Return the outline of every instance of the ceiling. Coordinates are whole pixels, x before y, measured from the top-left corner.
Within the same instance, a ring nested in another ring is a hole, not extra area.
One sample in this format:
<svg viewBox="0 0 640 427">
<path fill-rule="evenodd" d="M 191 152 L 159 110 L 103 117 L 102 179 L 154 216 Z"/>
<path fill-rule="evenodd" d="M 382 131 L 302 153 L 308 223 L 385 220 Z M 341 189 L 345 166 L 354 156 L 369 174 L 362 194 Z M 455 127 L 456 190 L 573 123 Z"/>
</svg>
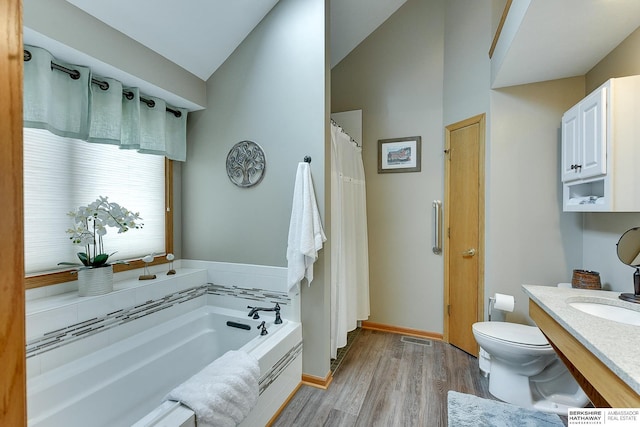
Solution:
<svg viewBox="0 0 640 427">
<path fill-rule="evenodd" d="M 68 2 L 180 66 L 203 80 L 207 80 L 272 8 L 277 4 L 279 0 L 194 0 L 187 2 L 171 0 L 113 0 L 98 2 L 94 0 L 67 0 Z M 360 43 L 402 5 L 407 0 L 331 0 L 331 67 L 335 65 Z"/>
<path fill-rule="evenodd" d="M 512 3 L 492 60 L 492 87 L 496 88 L 584 75 L 636 29 L 640 26 L 640 0 L 564 0 L 560 1 L 540 0 L 522 0 Z"/>
<path fill-rule="evenodd" d="M 493 88 L 584 75 L 606 55 L 640 25 L 640 0 L 515 0 L 491 62 Z M 280 0 L 191 0 L 185 3 L 172 0 L 110 0 L 106 2 L 91 0 L 60 0 L 76 7 L 168 59 L 205 82 Z M 398 9 L 407 0 L 330 0 L 330 67 L 336 65 Z M 25 42 L 47 48 L 55 55 L 72 62 L 77 57 L 63 55 L 64 48 L 25 27 Z M 125 81 L 116 70 L 109 69 L 107 64 L 95 64 L 77 60 L 103 73 Z M 145 83 L 129 77 L 132 81 L 127 83 L 143 88 Z"/>
</svg>

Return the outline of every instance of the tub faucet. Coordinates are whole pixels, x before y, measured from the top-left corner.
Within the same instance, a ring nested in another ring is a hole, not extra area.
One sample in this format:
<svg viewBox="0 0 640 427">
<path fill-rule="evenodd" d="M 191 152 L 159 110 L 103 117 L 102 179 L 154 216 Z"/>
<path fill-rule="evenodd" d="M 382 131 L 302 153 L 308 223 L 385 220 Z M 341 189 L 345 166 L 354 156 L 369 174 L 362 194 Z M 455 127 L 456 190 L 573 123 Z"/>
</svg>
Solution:
<svg viewBox="0 0 640 427">
<path fill-rule="evenodd" d="M 267 334 L 268 334 L 268 330 L 267 332 L 265 321 L 262 321 L 260 325 L 257 326 L 258 329 L 262 328 L 261 329 L 260 335 L 263 336 Z"/>
<path fill-rule="evenodd" d="M 254 319 L 259 319 L 260 317 L 258 312 L 261 311 L 275 311 L 276 315 L 276 318 L 275 323 L 278 324 L 282 323 L 282 320 L 280 314 L 280 307 L 278 303 L 277 302 L 273 308 L 255 307 L 247 306 L 247 308 L 251 309 L 249 313 L 248 312 L 248 316 L 253 318 Z"/>
</svg>

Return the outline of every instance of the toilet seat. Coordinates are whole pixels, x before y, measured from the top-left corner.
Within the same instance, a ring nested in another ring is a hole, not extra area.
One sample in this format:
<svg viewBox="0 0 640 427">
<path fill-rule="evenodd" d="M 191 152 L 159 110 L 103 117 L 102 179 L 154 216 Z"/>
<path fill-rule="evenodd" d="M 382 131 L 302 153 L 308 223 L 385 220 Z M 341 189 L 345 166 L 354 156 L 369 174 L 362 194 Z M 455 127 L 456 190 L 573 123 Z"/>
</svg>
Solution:
<svg viewBox="0 0 640 427">
<path fill-rule="evenodd" d="M 544 335 L 537 327 L 525 325 L 506 322 L 478 322 L 473 325 L 474 332 L 496 341 L 507 343 L 510 345 L 525 348 L 534 348 L 538 349 L 547 348 L 552 348 Z"/>
</svg>

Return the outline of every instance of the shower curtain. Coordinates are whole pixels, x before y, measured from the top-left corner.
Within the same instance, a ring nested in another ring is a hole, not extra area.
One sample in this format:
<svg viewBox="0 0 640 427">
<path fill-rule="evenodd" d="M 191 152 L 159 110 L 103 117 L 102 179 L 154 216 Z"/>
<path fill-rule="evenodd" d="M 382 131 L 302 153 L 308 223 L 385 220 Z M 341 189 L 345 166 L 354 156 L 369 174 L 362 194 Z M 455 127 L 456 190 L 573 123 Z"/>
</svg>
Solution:
<svg viewBox="0 0 640 427">
<path fill-rule="evenodd" d="M 331 358 L 336 358 L 338 349 L 347 345 L 347 332 L 356 328 L 358 320 L 367 320 L 370 313 L 369 298 L 368 242 L 367 229 L 365 179 L 361 150 L 341 128 L 331 123 L 332 159 L 331 184 L 331 234 L 332 238 L 331 259 Z"/>
</svg>

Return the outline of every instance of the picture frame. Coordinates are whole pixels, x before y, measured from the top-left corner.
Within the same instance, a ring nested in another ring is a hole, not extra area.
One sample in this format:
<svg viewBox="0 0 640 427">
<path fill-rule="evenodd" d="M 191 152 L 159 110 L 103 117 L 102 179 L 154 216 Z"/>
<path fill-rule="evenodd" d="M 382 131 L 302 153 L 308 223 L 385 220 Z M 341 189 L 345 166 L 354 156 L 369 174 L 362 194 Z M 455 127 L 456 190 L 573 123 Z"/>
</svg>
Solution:
<svg viewBox="0 0 640 427">
<path fill-rule="evenodd" d="M 378 173 L 421 172 L 421 136 L 412 136 L 410 137 L 386 139 L 378 140 Z"/>
</svg>

